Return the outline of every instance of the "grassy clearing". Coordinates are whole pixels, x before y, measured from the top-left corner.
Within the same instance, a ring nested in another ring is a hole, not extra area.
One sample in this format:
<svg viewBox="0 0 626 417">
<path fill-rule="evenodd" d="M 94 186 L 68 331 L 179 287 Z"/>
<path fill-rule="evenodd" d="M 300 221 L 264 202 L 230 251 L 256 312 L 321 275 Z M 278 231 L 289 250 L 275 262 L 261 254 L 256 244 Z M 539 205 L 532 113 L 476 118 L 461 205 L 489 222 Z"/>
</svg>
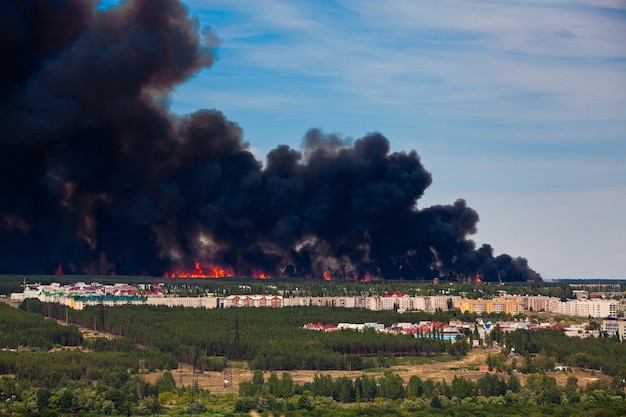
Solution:
<svg viewBox="0 0 626 417">
<path fill-rule="evenodd" d="M 406 365 L 422 365 L 436 363 L 443 363 L 458 360 L 458 358 L 446 355 L 437 355 L 430 357 L 403 357 L 397 358 L 395 364 L 399 366 Z"/>
</svg>

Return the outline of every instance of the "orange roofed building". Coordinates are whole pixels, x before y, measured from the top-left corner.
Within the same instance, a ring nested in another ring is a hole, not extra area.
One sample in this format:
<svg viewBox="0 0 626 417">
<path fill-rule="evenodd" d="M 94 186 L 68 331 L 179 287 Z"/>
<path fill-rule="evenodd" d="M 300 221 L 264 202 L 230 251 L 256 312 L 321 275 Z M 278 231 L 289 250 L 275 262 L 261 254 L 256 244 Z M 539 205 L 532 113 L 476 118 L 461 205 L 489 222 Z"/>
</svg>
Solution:
<svg viewBox="0 0 626 417">
<path fill-rule="evenodd" d="M 521 313 L 524 311 L 523 300 L 499 297 L 494 299 L 463 299 L 459 304 L 459 308 L 461 312 L 467 311 L 471 313 L 504 313 L 512 315 L 516 315 Z"/>
<path fill-rule="evenodd" d="M 238 307 L 265 307 L 278 308 L 283 307 L 283 297 L 276 295 L 230 295 L 223 300 L 223 308 Z"/>
</svg>

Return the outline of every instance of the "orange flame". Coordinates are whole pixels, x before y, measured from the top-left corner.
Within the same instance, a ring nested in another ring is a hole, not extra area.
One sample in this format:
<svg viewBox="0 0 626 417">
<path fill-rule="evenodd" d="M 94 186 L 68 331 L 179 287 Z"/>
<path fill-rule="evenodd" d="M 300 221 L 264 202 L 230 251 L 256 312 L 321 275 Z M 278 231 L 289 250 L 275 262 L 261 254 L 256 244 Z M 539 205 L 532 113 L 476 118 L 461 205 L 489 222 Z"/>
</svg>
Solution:
<svg viewBox="0 0 626 417">
<path fill-rule="evenodd" d="M 272 278 L 271 275 L 265 273 L 261 271 L 253 271 L 252 274 L 252 278 L 257 279 L 268 279 Z"/>
<path fill-rule="evenodd" d="M 193 271 L 178 270 L 163 274 L 165 278 L 214 278 L 231 277 L 235 275 L 232 270 L 228 268 L 223 268 L 218 266 L 210 265 L 206 271 L 201 268 L 199 262 L 195 262 Z"/>
<path fill-rule="evenodd" d="M 349 275 L 347 274 L 342 277 L 339 273 L 335 272 L 323 271 L 323 279 L 327 281 L 332 281 L 336 279 L 341 279 L 357 281 L 364 282 L 370 282 L 377 279 L 368 274 L 364 276 L 354 275 Z"/>
</svg>

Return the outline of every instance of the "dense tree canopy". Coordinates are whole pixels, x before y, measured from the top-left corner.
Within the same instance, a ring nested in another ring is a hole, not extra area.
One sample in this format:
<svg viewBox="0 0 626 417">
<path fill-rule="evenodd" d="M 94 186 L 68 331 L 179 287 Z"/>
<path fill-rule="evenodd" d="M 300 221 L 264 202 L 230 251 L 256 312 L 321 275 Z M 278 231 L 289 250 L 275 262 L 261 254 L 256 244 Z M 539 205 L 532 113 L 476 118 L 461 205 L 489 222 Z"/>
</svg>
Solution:
<svg viewBox="0 0 626 417">
<path fill-rule="evenodd" d="M 198 358 L 197 352 L 201 353 L 200 358 L 222 356 L 231 359 L 247 359 L 253 369 L 276 370 L 307 369 L 325 370 L 336 369 L 361 369 L 388 363 L 385 358 L 397 356 L 428 356 L 442 353 L 463 356 L 469 347 L 465 342 L 452 343 L 435 336 L 416 339 L 410 336 L 382 334 L 374 332 L 343 331 L 336 333 L 315 332 L 302 329 L 303 325 L 310 322 L 334 323 L 347 322 L 380 322 L 388 326 L 399 321 L 419 321 L 433 318 L 433 314 L 423 313 L 399 314 L 392 311 L 378 312 L 358 309 L 307 307 L 271 308 L 214 309 L 210 310 L 145 306 L 92 307 L 79 311 L 67 311 L 62 306 L 45 304 L 35 300 L 29 300 L 27 308 L 57 317 L 67 317 L 70 322 L 124 336 L 141 345 L 157 348 L 161 351 L 173 354 L 181 361 L 192 363 Z"/>
<path fill-rule="evenodd" d="M 554 362 L 578 368 L 588 368 L 600 370 L 608 375 L 626 377 L 626 344 L 618 342 L 611 337 L 587 338 L 574 338 L 566 336 L 563 331 L 552 331 L 548 330 L 536 331 L 519 330 L 506 335 L 506 345 L 513 349 L 525 358 L 521 366 L 523 371 L 531 373 L 537 371 L 553 369 Z"/>
<path fill-rule="evenodd" d="M 484 415 L 514 416 L 547 415 L 625 415 L 626 411 L 623 377 L 623 345 L 610 338 L 584 340 L 567 338 L 560 332 L 517 332 L 503 336 L 503 343 L 531 359 L 520 361 L 527 371 L 544 366 L 551 360 L 582 365 L 596 363 L 615 378 L 601 378 L 582 387 L 573 375 L 560 387 L 552 374 L 538 373 L 529 375 L 523 384 L 515 374 L 485 374 L 476 380 L 457 376 L 450 381 L 423 380 L 414 375 L 407 381 L 389 370 L 373 374 L 367 371 L 353 378 L 319 373 L 309 383 L 295 383 L 289 372 L 272 372 L 267 378 L 257 370 L 252 379 L 239 384 L 239 396 L 210 410 L 216 399 L 205 390 L 177 385 L 170 370 L 178 366 L 178 356 L 196 361 L 200 369 L 221 369 L 228 364 L 226 356 L 212 356 L 218 349 L 251 357 L 250 364 L 266 362 L 266 369 L 292 363 L 308 363 L 321 368 L 335 366 L 354 370 L 387 363 L 397 354 L 428 355 L 451 346 L 436 338 L 426 339 L 427 343 L 407 337 L 355 332 L 327 334 L 300 329 L 301 324 L 310 321 L 339 322 L 376 321 L 390 324 L 401 318 L 393 312 L 374 312 L 329 308 L 199 310 L 135 307 L 86 309 L 80 312 L 68 311 L 67 321 L 117 333 L 119 337 L 112 339 L 99 338 L 83 340 L 75 325 L 66 326 L 44 316 L 65 315 L 65 309 L 31 300 L 19 310 L 0 305 L 0 334 L 6 350 L 0 352 L 0 390 L 6 402 L 0 403 L 0 415 L 50 416 L 61 415 L 151 415 L 171 407 L 171 413 L 202 412 L 244 416 L 251 410 L 290 416 L 337 416 L 378 415 L 382 416 L 435 415 L 465 416 Z M 144 371 L 165 370 L 155 383 L 146 382 Z M 402 315 L 402 321 L 422 319 L 423 315 Z M 28 338 L 22 339 L 22 327 L 29 327 Z M 492 364 L 499 363 L 500 355 L 490 355 Z M 234 332 L 240 328 L 238 351 Z M 360 406 L 338 406 L 359 401 Z M 284 347 L 293 338 L 294 348 Z M 214 332 L 224 339 L 211 338 Z M 305 352 L 299 356 L 295 349 Z"/>
</svg>

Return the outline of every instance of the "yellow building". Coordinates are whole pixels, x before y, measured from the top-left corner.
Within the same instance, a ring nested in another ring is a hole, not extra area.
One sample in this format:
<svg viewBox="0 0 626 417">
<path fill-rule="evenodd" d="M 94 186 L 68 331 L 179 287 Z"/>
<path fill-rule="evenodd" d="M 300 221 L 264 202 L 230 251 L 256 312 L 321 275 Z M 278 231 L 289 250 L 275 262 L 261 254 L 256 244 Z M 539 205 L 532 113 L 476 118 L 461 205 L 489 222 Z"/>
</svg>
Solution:
<svg viewBox="0 0 626 417">
<path fill-rule="evenodd" d="M 522 301 L 517 299 L 511 299 L 500 297 L 501 298 L 489 299 L 479 299 L 475 300 L 471 299 L 463 299 L 459 304 L 459 308 L 461 312 L 467 311 L 471 313 L 505 313 L 511 315 L 516 315 L 522 313 L 524 310 Z"/>
</svg>

